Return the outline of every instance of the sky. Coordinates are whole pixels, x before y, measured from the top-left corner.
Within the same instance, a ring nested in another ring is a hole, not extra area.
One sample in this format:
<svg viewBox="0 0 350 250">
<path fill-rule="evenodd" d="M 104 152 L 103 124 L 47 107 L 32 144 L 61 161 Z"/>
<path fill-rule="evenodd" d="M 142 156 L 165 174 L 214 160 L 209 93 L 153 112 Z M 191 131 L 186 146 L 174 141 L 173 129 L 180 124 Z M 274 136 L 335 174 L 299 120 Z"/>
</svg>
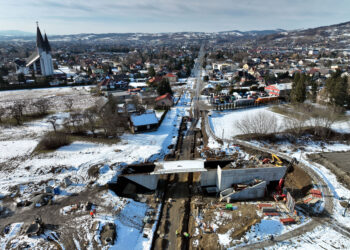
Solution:
<svg viewBox="0 0 350 250">
<path fill-rule="evenodd" d="M 246 31 L 251 30 L 275 29 L 279 28 L 289 30 L 316 27 L 350 21 L 350 0 L 222 0 L 15 0 L 0 0 L 0 30 L 20 30 L 34 33 L 36 28 L 36 21 L 40 22 L 39 26 L 49 34 L 107 33 L 144 32 L 150 33 L 155 32 L 172 32 L 191 31 L 212 32 L 234 30 Z"/>
</svg>

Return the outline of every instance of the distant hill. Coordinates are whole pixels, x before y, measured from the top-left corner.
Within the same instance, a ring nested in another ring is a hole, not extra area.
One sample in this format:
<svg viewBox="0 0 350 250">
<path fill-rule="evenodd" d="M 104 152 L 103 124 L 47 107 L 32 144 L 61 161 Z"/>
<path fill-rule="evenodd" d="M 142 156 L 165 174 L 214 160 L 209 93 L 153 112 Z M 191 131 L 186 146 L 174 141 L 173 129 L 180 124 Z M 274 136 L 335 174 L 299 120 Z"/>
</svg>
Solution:
<svg viewBox="0 0 350 250">
<path fill-rule="evenodd" d="M 275 30 L 260 30 L 242 31 L 237 30 L 227 31 L 222 31 L 218 33 L 221 34 L 236 34 L 238 36 L 255 36 L 266 35 L 278 33 L 287 31 L 282 29 L 277 29 Z"/>
<path fill-rule="evenodd" d="M 0 30 L 0 36 L 15 37 L 33 36 L 35 36 L 35 34 L 30 32 L 28 32 L 17 30 Z"/>
<path fill-rule="evenodd" d="M 260 30 L 242 31 L 236 30 L 216 32 L 190 32 L 156 33 L 114 33 L 94 34 L 50 35 L 48 39 L 52 42 L 65 42 L 81 44 L 110 44 L 110 43 L 127 45 L 134 44 L 144 45 L 161 44 L 181 43 L 185 41 L 191 42 L 196 41 L 200 42 L 204 40 L 221 43 L 237 42 L 241 45 L 247 45 L 271 47 L 275 46 L 282 47 L 299 47 L 332 48 L 350 49 L 350 22 L 337 24 L 307 29 L 286 31 L 281 29 L 271 30 Z M 12 30 L 7 31 L 0 31 L 0 41 L 16 41 L 31 42 L 35 41 L 34 33 Z"/>
<path fill-rule="evenodd" d="M 160 42 L 176 41 L 212 39 L 221 39 L 228 40 L 249 37 L 257 37 L 268 34 L 274 34 L 285 30 L 276 30 L 246 31 L 232 30 L 234 31 L 212 32 L 180 32 L 158 33 L 123 33 L 85 34 L 59 35 L 50 35 L 49 40 L 53 42 L 63 42 L 96 43 L 107 43 L 111 42 L 120 43 L 131 42 L 141 44 L 145 42 L 155 41 Z M 35 34 L 21 31 L 10 30 L 8 31 L 0 31 L 0 41 L 20 41 L 27 42 L 35 40 Z"/>
<path fill-rule="evenodd" d="M 298 46 L 305 47 L 309 46 L 314 47 L 320 47 L 350 49 L 350 22 L 343 23 L 337 24 L 332 25 L 300 30 L 284 31 L 277 33 L 271 34 L 257 38 L 255 42 L 261 45 L 276 46 Z"/>
</svg>

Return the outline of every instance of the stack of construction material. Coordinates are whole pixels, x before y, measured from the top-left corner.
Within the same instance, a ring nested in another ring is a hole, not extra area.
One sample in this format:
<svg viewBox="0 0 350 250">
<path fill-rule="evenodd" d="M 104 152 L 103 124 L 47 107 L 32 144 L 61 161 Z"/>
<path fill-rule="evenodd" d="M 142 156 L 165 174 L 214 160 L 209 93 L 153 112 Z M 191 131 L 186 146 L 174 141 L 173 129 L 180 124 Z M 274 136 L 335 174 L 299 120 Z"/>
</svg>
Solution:
<svg viewBox="0 0 350 250">
<path fill-rule="evenodd" d="M 322 199 L 322 192 L 319 190 L 315 189 L 311 189 L 309 192 L 309 194 L 304 198 L 303 202 L 306 204 L 310 205 L 314 205 Z"/>
<path fill-rule="evenodd" d="M 258 208 L 261 209 L 265 216 L 277 216 L 279 215 L 279 211 L 278 213 L 276 206 L 275 208 L 272 204 L 264 203 L 260 203 L 262 204 L 258 204 Z"/>
</svg>

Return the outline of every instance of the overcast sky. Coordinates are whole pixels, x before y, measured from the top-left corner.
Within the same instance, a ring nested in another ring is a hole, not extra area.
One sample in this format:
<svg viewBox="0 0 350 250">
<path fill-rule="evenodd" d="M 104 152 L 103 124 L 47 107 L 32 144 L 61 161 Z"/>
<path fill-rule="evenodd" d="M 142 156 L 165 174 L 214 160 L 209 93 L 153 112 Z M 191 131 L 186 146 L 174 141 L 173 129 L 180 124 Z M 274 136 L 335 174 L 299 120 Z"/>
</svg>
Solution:
<svg viewBox="0 0 350 250">
<path fill-rule="evenodd" d="M 250 30 L 274 29 L 278 28 L 287 29 L 296 29 L 314 27 L 350 21 L 350 0 L 211 0 L 14 0 L 0 0 L 0 30 L 19 30 L 35 32 L 35 22 L 38 21 L 41 28 L 50 34 L 96 33 L 119 32 L 165 32 L 188 31 L 203 31 L 212 32 L 238 29 L 243 31 Z"/>
</svg>

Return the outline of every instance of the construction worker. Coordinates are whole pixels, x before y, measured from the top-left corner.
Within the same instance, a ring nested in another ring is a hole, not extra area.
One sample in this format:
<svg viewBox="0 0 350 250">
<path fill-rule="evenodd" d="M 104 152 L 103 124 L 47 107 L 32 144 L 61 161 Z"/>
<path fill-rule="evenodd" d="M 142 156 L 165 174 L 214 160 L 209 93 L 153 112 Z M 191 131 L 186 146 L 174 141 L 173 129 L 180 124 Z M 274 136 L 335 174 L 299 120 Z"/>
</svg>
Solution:
<svg viewBox="0 0 350 250">
<path fill-rule="evenodd" d="M 184 232 L 183 235 L 187 238 L 189 238 L 190 235 L 186 232 Z"/>
<path fill-rule="evenodd" d="M 94 218 L 96 213 L 96 209 L 94 209 L 90 211 L 90 214 L 91 218 Z"/>
</svg>

